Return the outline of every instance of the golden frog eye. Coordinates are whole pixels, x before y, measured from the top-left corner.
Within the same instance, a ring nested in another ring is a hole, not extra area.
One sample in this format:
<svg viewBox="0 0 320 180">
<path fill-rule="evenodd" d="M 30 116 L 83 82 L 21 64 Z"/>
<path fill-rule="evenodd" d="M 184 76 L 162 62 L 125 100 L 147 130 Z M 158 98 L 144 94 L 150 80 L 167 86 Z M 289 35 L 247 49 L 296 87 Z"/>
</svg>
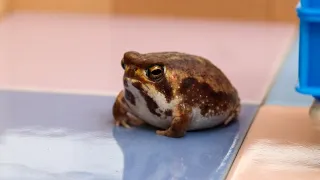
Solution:
<svg viewBox="0 0 320 180">
<path fill-rule="evenodd" d="M 158 80 L 162 78 L 164 74 L 164 70 L 163 66 L 156 65 L 154 66 L 153 66 L 147 69 L 147 75 L 150 79 L 154 80 Z"/>
</svg>

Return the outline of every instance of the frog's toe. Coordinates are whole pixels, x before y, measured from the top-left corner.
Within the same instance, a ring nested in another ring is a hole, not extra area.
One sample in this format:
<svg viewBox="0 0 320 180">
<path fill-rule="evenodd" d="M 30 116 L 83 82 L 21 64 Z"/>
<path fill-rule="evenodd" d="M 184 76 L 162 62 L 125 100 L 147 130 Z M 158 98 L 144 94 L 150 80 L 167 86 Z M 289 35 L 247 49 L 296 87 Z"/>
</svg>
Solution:
<svg viewBox="0 0 320 180">
<path fill-rule="evenodd" d="M 168 137 L 173 138 L 180 138 L 185 136 L 185 133 L 183 133 L 179 131 L 180 132 L 173 131 L 173 130 L 169 128 L 168 130 L 157 130 L 156 133 L 157 134 L 159 135 Z"/>
<path fill-rule="evenodd" d="M 116 127 L 117 126 L 121 126 L 127 128 L 131 128 L 131 127 L 128 123 L 126 118 L 122 119 L 116 119 L 115 122 Z"/>
</svg>

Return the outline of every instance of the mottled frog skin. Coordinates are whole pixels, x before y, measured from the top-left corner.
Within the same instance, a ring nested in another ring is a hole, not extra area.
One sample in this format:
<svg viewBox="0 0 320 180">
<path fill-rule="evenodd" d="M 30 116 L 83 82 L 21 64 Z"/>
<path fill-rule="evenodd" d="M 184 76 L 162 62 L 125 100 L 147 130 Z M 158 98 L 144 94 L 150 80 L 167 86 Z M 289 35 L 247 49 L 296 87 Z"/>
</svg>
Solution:
<svg viewBox="0 0 320 180">
<path fill-rule="evenodd" d="M 121 62 L 124 72 L 123 80 L 124 88 L 118 95 L 113 107 L 113 114 L 116 126 L 123 126 L 127 128 L 145 123 L 160 129 L 155 132 L 159 135 L 175 138 L 184 137 L 187 131 L 198 130 L 212 128 L 221 124 L 227 124 L 238 117 L 241 108 L 240 99 L 237 91 L 223 72 L 208 60 L 202 57 L 194 55 L 178 52 L 157 52 L 144 54 L 133 51 L 125 52 Z"/>
</svg>

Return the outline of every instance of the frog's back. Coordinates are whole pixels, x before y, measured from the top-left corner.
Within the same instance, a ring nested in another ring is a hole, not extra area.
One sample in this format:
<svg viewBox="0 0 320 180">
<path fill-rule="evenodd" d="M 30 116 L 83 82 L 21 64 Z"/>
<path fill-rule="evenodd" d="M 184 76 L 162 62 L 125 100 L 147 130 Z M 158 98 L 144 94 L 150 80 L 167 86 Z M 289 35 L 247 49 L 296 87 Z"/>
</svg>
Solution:
<svg viewBox="0 0 320 180">
<path fill-rule="evenodd" d="M 223 72 L 209 60 L 200 56 L 174 52 L 163 53 L 159 53 L 159 58 L 162 57 L 164 64 L 169 70 L 169 72 L 175 71 L 178 76 L 176 85 L 178 90 L 176 94 L 182 96 L 182 102 L 192 107 L 191 121 L 190 122 L 189 130 L 194 130 L 213 127 L 224 122 L 240 105 L 240 101 L 237 90 L 233 86 L 231 82 Z M 155 53 L 150 56 L 154 57 Z"/>
<path fill-rule="evenodd" d="M 151 53 L 145 54 L 145 58 L 149 61 L 155 63 L 161 62 L 166 68 L 172 72 L 174 71 L 178 75 L 179 81 L 183 81 L 184 78 L 192 77 L 198 80 L 198 81 L 205 82 L 211 86 L 211 88 L 217 91 L 232 92 L 235 90 L 229 79 L 227 77 L 220 69 L 207 59 L 203 57 L 195 55 L 185 53 L 177 52 L 157 52 L 155 53 Z"/>
</svg>

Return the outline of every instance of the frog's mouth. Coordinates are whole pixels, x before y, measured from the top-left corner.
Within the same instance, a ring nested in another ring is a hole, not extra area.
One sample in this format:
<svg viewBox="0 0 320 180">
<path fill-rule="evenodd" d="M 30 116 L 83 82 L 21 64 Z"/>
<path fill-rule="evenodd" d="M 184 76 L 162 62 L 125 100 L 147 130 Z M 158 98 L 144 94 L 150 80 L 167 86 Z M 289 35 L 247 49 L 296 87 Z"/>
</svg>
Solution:
<svg viewBox="0 0 320 180">
<path fill-rule="evenodd" d="M 155 94 L 155 90 L 156 91 L 153 87 L 153 86 L 147 83 L 145 83 L 139 80 L 130 78 L 128 78 L 124 80 L 124 84 L 126 84 L 128 85 L 124 88 L 127 89 L 130 91 L 134 91 L 137 92 L 138 90 L 139 95 L 143 95 L 141 96 L 146 97 L 152 98 L 151 97 L 150 95 Z"/>
<path fill-rule="evenodd" d="M 134 87 L 141 92 L 147 92 L 149 89 L 149 87 L 144 83 L 139 80 L 131 78 L 126 78 L 125 77 L 124 82 L 125 87 L 129 87 L 129 83 Z"/>
<path fill-rule="evenodd" d="M 154 90 L 152 85 L 144 83 L 136 79 L 132 79 L 128 78 L 127 81 L 127 85 L 128 85 L 125 89 L 125 94 L 126 92 L 129 94 L 125 95 L 126 99 L 130 102 L 130 99 L 135 99 L 136 104 L 130 103 L 134 105 L 135 110 L 139 111 L 141 116 L 143 116 L 143 115 L 145 111 L 140 111 L 140 110 L 144 108 L 148 108 L 151 113 L 159 117 L 161 116 L 160 112 L 159 111 L 159 103 L 156 98 L 154 98 L 155 91 Z M 142 103 L 143 104 L 138 104 L 138 103 Z"/>
</svg>

